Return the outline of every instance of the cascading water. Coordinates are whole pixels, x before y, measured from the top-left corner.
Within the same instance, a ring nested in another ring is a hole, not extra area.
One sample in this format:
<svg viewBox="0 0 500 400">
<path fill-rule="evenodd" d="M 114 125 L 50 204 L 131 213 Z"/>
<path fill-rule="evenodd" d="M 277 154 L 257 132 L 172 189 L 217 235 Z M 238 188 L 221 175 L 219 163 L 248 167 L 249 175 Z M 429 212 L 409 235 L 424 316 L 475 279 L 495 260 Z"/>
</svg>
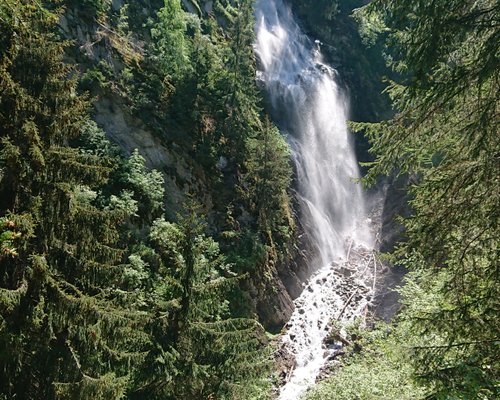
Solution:
<svg viewBox="0 0 500 400">
<path fill-rule="evenodd" d="M 260 64 L 258 76 L 270 98 L 274 120 L 287 137 L 292 150 L 296 171 L 296 186 L 301 222 L 311 248 L 309 267 L 313 274 L 308 285 L 296 302 L 296 308 L 281 342 L 295 358 L 296 365 L 286 384 L 281 389 L 280 400 L 297 399 L 314 382 L 330 354 L 323 342 L 329 332 L 332 320 L 343 321 L 363 313 L 373 289 L 367 282 L 371 260 L 376 269 L 376 262 L 371 253 L 373 240 L 366 214 L 362 189 L 355 181 L 360 175 L 346 122 L 347 116 L 346 101 L 335 80 L 336 72 L 322 62 L 319 46 L 302 33 L 289 8 L 282 0 L 258 0 L 256 6 L 256 53 Z M 347 268 L 347 274 L 338 272 Z"/>
</svg>

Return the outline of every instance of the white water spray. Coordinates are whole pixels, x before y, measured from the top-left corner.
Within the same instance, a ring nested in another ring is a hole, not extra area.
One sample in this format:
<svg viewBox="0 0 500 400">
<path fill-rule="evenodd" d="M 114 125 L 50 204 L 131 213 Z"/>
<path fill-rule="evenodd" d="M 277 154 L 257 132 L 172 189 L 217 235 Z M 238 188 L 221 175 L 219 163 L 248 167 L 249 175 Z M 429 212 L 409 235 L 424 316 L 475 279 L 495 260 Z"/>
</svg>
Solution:
<svg viewBox="0 0 500 400">
<path fill-rule="evenodd" d="M 362 313 L 373 288 L 366 284 L 369 273 L 369 264 L 377 265 L 371 254 L 373 239 L 367 219 L 362 189 L 355 181 L 360 176 L 347 124 L 347 103 L 335 80 L 336 71 L 323 63 L 318 46 L 302 33 L 289 8 L 282 0 L 258 0 L 256 6 L 256 52 L 260 63 L 258 79 L 262 81 L 269 96 L 275 121 L 288 138 L 292 151 L 296 169 L 296 181 L 302 226 L 312 248 L 309 267 L 314 273 L 308 286 L 296 301 L 296 309 L 288 325 L 288 330 L 281 342 L 295 356 L 296 366 L 280 394 L 279 400 L 297 400 L 303 392 L 314 383 L 329 355 L 322 343 L 328 334 L 331 320 L 344 321 Z M 353 267 L 347 275 L 338 272 L 342 266 Z"/>
</svg>

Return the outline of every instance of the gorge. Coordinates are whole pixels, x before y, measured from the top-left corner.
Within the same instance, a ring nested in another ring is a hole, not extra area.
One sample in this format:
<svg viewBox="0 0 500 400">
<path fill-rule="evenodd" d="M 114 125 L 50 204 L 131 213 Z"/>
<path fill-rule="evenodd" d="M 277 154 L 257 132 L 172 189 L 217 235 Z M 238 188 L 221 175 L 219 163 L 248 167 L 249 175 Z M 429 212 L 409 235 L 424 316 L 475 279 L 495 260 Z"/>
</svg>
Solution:
<svg viewBox="0 0 500 400">
<path fill-rule="evenodd" d="M 360 177 L 353 145 L 347 126 L 348 102 L 336 81 L 336 71 L 323 62 L 319 44 L 306 37 L 295 21 L 291 9 L 281 0 L 261 0 L 256 3 L 256 52 L 259 64 L 258 77 L 270 99 L 271 114 L 290 145 L 295 168 L 296 195 L 300 209 L 299 219 L 310 247 L 307 264 L 310 278 L 303 292 L 295 302 L 295 311 L 287 325 L 280 344 L 295 357 L 296 364 L 280 393 L 279 400 L 295 400 L 314 383 L 326 361 L 334 353 L 334 349 L 325 349 L 324 340 L 330 332 L 334 321 L 344 323 L 364 314 L 375 287 L 370 283 L 375 265 L 373 223 L 368 219 L 362 186 L 357 182 Z M 338 271 L 348 268 L 346 276 Z"/>
<path fill-rule="evenodd" d="M 499 28 L 500 2 L 493 0 L 0 0 L 0 400 L 376 400 L 496 400 L 500 398 L 499 252 L 500 244 Z"/>
</svg>

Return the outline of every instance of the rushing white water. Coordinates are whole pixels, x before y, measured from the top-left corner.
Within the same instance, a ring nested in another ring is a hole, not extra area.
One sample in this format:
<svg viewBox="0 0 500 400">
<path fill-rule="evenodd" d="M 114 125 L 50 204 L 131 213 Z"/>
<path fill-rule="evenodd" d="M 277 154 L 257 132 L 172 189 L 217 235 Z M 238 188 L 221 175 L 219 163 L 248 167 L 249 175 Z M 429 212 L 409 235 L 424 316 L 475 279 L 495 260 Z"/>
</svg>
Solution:
<svg viewBox="0 0 500 400">
<path fill-rule="evenodd" d="M 296 186 L 300 209 L 301 222 L 311 247 L 310 270 L 315 271 L 307 288 L 296 302 L 296 310 L 291 319 L 282 342 L 296 358 L 296 366 L 286 385 L 281 389 L 280 400 L 296 400 L 307 388 L 313 384 L 328 356 L 323 345 L 331 319 L 345 320 L 363 312 L 371 289 L 366 286 L 367 274 L 360 274 L 368 269 L 373 241 L 366 215 L 362 189 L 355 181 L 360 176 L 350 135 L 347 126 L 347 102 L 336 82 L 336 71 L 323 63 L 318 45 L 303 34 L 294 19 L 290 9 L 282 0 L 258 0 L 256 6 L 256 51 L 259 61 L 258 79 L 263 83 L 270 99 L 274 119 L 287 138 L 292 149 L 296 170 Z M 336 270 L 347 263 L 354 268 L 352 276 L 345 279 Z M 347 261 L 349 248 L 355 249 L 358 255 L 354 261 Z M 347 287 L 356 295 L 350 296 Z M 341 312 L 349 307 L 349 312 Z"/>
</svg>

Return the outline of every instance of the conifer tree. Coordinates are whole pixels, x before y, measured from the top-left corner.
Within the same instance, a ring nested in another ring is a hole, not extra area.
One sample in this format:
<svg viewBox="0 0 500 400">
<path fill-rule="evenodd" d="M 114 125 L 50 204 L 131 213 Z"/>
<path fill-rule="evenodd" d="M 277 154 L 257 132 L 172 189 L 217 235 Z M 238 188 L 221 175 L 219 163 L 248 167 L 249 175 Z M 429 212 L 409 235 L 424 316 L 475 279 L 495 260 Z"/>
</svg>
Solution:
<svg viewBox="0 0 500 400">
<path fill-rule="evenodd" d="M 236 166 L 241 167 L 245 156 L 245 146 L 246 140 L 254 135 L 258 128 L 260 121 L 257 90 L 254 80 L 255 74 L 255 56 L 253 52 L 254 32 L 253 4 L 253 0 L 240 0 L 237 4 L 235 15 L 232 19 L 228 32 L 230 40 L 225 59 L 225 73 L 219 83 L 219 97 L 223 100 L 218 118 L 222 122 L 220 128 L 226 140 L 226 153 Z"/>
<path fill-rule="evenodd" d="M 290 161 L 290 150 L 284 138 L 276 127 L 266 118 L 262 128 L 255 137 L 249 138 L 247 145 L 248 158 L 245 165 L 247 172 L 245 176 L 244 192 L 253 209 L 257 212 L 259 225 L 262 233 L 267 236 L 269 244 L 273 244 L 273 239 L 278 239 L 281 244 L 285 243 L 289 234 L 289 226 L 294 224 L 289 207 L 289 198 L 287 192 L 291 182 L 292 171 Z"/>
<path fill-rule="evenodd" d="M 159 218 L 152 226 L 150 237 L 156 253 L 160 259 L 159 271 L 165 283 L 154 289 L 160 296 L 155 306 L 156 318 L 151 321 L 152 341 L 155 347 L 150 351 L 143 370 L 139 375 L 139 383 L 134 398 L 169 399 L 217 398 L 226 399 L 247 398 L 262 388 L 268 365 L 263 348 L 262 327 L 254 320 L 231 317 L 227 301 L 228 292 L 236 283 L 237 278 L 221 254 L 217 243 L 204 235 L 204 225 L 196 206 L 188 206 L 186 215 L 176 225 Z"/>
<path fill-rule="evenodd" d="M 189 62 L 187 45 L 186 40 L 186 26 L 185 13 L 182 9 L 180 0 L 165 0 L 164 6 L 158 13 L 158 22 L 150 32 L 154 41 L 153 47 L 155 60 L 164 74 L 167 81 L 174 82 L 180 79 L 189 68 Z"/>
<path fill-rule="evenodd" d="M 392 83 L 388 89 L 397 113 L 393 119 L 368 129 L 377 158 L 369 175 L 374 178 L 379 174 L 410 173 L 414 182 L 410 189 L 414 214 L 405 221 L 408 241 L 397 251 L 413 271 L 403 292 L 406 306 L 403 317 L 414 339 L 411 349 L 415 363 L 415 374 L 428 388 L 428 398 L 493 399 L 499 396 L 500 358 L 498 343 L 500 339 L 499 304 L 499 223 L 500 144 L 498 110 L 500 95 L 498 53 L 500 6 L 496 0 L 474 1 L 453 0 L 426 2 L 376 0 L 363 11 L 363 27 L 367 34 L 382 30 L 392 67 L 402 75 L 401 83 Z"/>
<path fill-rule="evenodd" d="M 0 392 L 10 398 L 28 399 L 41 398 L 120 399 L 126 391 L 128 368 L 139 355 L 133 354 L 141 339 L 132 328 L 138 321 L 134 312 L 126 312 L 123 306 L 127 301 L 117 299 L 113 288 L 120 280 L 119 264 L 125 251 L 115 247 L 119 234 L 117 229 L 126 216 L 122 211 L 108 211 L 94 206 L 92 192 L 105 182 L 112 166 L 108 160 L 82 152 L 70 144 L 77 139 L 86 114 L 87 103 L 76 94 L 72 69 L 63 63 L 64 46 L 53 32 L 59 15 L 50 12 L 37 1 L 19 2 L 4 1 L 0 3 L 0 111 L 0 166 L 2 173 L 0 184 L 0 212 L 20 234 L 17 257 L 0 257 Z"/>
</svg>

